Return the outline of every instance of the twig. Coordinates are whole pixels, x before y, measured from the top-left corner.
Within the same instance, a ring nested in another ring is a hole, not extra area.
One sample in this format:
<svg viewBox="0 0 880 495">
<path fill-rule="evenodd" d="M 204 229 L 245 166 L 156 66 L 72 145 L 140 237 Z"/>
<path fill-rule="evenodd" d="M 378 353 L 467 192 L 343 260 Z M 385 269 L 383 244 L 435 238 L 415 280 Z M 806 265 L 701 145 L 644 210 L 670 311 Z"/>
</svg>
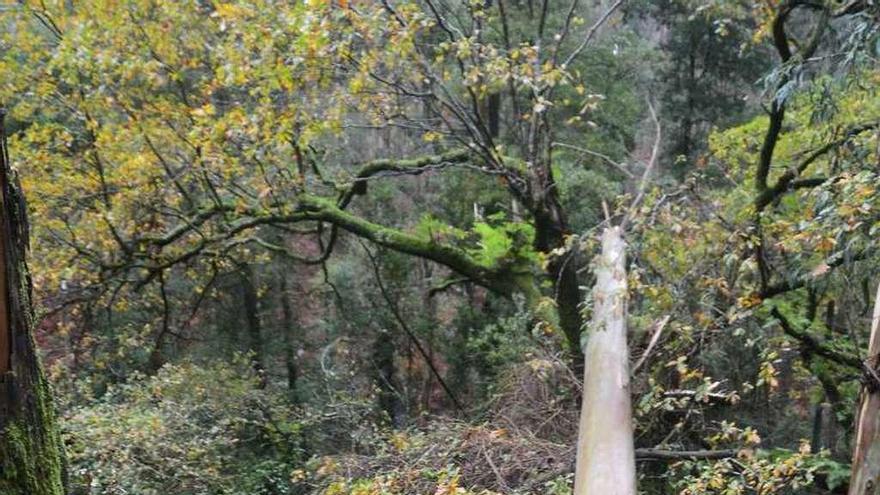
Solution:
<svg viewBox="0 0 880 495">
<path fill-rule="evenodd" d="M 610 6 L 606 12 L 590 27 L 584 39 L 581 43 L 565 60 L 562 65 L 563 69 L 567 67 L 587 46 L 595 35 L 598 30 L 622 4 L 624 0 L 617 0 L 614 4 Z"/>
<path fill-rule="evenodd" d="M 554 142 L 551 146 L 566 148 L 600 158 L 605 162 L 631 179 L 635 179 L 635 175 L 631 172 L 621 163 L 615 161 L 605 154 L 570 144 L 559 142 Z"/>
<path fill-rule="evenodd" d="M 509 488 L 503 476 L 499 471 L 497 467 L 489 455 L 485 448 L 481 449 L 483 455 L 493 472 L 498 482 L 500 487 L 508 492 Z"/>
<path fill-rule="evenodd" d="M 635 365 L 633 367 L 631 373 L 635 374 L 644 363 L 657 343 L 664 329 L 671 317 L 671 315 L 665 315 L 659 322 L 654 325 L 655 329 L 648 345 L 646 349 Z"/>
<path fill-rule="evenodd" d="M 726 403 L 734 403 L 736 399 L 736 395 L 728 393 L 711 392 L 707 392 L 699 394 L 694 390 L 668 390 L 663 393 L 663 398 L 691 398 L 696 399 L 698 395 L 703 397 L 702 402 L 709 402 L 714 401 Z"/>
</svg>

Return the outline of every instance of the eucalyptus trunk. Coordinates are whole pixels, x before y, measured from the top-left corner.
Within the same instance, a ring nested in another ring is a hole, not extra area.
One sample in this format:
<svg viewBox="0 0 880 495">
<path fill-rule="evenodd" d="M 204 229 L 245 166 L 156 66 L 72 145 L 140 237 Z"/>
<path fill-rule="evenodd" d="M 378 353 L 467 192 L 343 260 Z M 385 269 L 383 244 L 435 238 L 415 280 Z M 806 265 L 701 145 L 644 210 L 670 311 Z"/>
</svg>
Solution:
<svg viewBox="0 0 880 495">
<path fill-rule="evenodd" d="M 855 444 L 852 465 L 852 474 L 849 489 L 849 495 L 880 495 L 880 381 L 877 371 L 880 366 L 880 287 L 878 287 L 871 327 L 867 365 L 874 371 L 873 376 L 869 377 L 861 392 L 861 398 L 856 429 Z"/>
<path fill-rule="evenodd" d="M 595 265 L 596 282 L 593 293 L 593 316 L 584 351 L 585 362 L 582 407 L 579 428 L 574 495 L 636 495 L 636 480 L 629 378 L 629 355 L 627 343 L 627 277 L 625 263 L 625 244 L 620 227 L 610 227 L 603 232 L 602 251 Z"/>
<path fill-rule="evenodd" d="M 0 297 L 0 495 L 63 495 L 65 474 L 63 450 L 50 391 L 36 352 L 33 335 L 34 315 L 31 300 L 32 287 L 26 264 L 26 252 L 28 248 L 28 234 L 26 212 L 20 189 L 10 169 L 2 113 L 0 109 L 0 203 Z"/>
</svg>

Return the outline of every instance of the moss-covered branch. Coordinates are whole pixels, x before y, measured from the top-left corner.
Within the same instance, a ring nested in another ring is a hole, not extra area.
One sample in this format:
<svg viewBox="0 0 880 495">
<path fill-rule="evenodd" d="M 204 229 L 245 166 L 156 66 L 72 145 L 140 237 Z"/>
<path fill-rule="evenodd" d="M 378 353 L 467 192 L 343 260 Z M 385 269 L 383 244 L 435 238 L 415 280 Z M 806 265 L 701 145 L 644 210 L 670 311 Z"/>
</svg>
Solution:
<svg viewBox="0 0 880 495">
<path fill-rule="evenodd" d="M 532 286 L 533 280 L 506 268 L 495 268 L 479 262 L 462 248 L 374 223 L 342 209 L 327 199 L 309 195 L 303 195 L 300 200 L 297 215 L 303 219 L 323 221 L 389 249 L 431 260 L 445 266 L 475 282 L 503 295 L 510 295 L 516 292 L 526 292 L 528 296 L 535 290 Z"/>
<path fill-rule="evenodd" d="M 507 297 L 519 291 L 531 299 L 537 294 L 534 276 L 524 268 L 519 271 L 508 266 L 491 265 L 479 259 L 461 247 L 373 222 L 341 208 L 331 199 L 309 194 L 302 194 L 297 197 L 293 211 L 286 213 L 274 213 L 263 211 L 245 211 L 244 216 L 226 224 L 218 235 L 211 237 L 200 236 L 200 240 L 189 249 L 167 258 L 161 258 L 161 250 L 170 244 L 169 239 L 180 240 L 196 230 L 211 218 L 222 216 L 223 209 L 211 208 L 211 215 L 198 215 L 198 222 L 187 222 L 173 228 L 163 235 L 143 238 L 136 241 L 143 244 L 142 249 L 137 249 L 139 259 L 119 262 L 146 269 L 150 272 L 165 269 L 230 242 L 250 242 L 254 240 L 252 236 L 242 239 L 236 237 L 263 226 L 270 225 L 283 226 L 312 221 L 322 222 L 393 250 L 433 261 L 450 269 L 466 279 Z"/>
<path fill-rule="evenodd" d="M 430 170 L 466 162 L 471 159 L 471 154 L 466 150 L 454 150 L 438 155 L 431 155 L 409 159 L 381 159 L 372 161 L 365 164 L 359 169 L 350 185 L 343 190 L 337 203 L 339 207 L 344 209 L 348 206 L 355 195 L 361 195 L 366 193 L 368 180 L 387 174 L 402 175 L 418 175 Z"/>
</svg>

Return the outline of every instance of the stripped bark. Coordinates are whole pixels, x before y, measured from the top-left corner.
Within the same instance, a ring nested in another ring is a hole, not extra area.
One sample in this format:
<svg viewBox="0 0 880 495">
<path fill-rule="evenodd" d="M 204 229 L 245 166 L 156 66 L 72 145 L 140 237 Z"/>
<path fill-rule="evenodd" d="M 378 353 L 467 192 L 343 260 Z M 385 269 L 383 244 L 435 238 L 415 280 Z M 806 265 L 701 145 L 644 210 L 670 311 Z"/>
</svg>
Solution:
<svg viewBox="0 0 880 495">
<path fill-rule="evenodd" d="M 584 352 L 585 360 L 583 399 L 579 428 L 574 495 L 636 495 L 636 480 L 629 375 L 629 355 L 627 343 L 627 286 L 625 262 L 625 244 L 620 227 L 608 227 L 603 234 L 602 251 L 595 266 L 596 282 L 593 294 L 594 305 L 592 322 Z"/>
<path fill-rule="evenodd" d="M 867 364 L 869 372 L 861 392 L 861 397 L 857 423 L 849 495 L 880 495 L 880 382 L 877 371 L 880 366 L 880 287 L 878 287 L 872 321 Z"/>
</svg>

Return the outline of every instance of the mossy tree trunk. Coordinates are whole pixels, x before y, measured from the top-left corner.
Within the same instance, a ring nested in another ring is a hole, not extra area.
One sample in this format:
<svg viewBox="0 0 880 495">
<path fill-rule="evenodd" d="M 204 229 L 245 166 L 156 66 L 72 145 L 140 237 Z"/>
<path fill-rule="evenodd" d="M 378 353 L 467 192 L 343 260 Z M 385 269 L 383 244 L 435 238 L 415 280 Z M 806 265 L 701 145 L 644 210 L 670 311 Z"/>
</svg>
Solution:
<svg viewBox="0 0 880 495">
<path fill-rule="evenodd" d="M 0 225 L 0 495 L 63 495 L 65 472 L 63 450 L 49 387 L 37 356 L 33 337 L 34 317 L 31 299 L 31 283 L 26 264 L 26 255 L 28 248 L 28 233 L 26 211 L 20 189 L 10 169 L 2 113 L 0 108 L 0 191 L 2 206 Z"/>
<path fill-rule="evenodd" d="M 585 363 L 582 409 L 579 426 L 574 495 L 636 495 L 635 459 L 629 379 L 629 355 L 627 341 L 627 277 L 625 263 L 625 244 L 620 227 L 608 227 L 603 234 L 602 251 L 595 265 L 596 282 L 593 294 L 593 317 L 584 351 Z"/>
</svg>

